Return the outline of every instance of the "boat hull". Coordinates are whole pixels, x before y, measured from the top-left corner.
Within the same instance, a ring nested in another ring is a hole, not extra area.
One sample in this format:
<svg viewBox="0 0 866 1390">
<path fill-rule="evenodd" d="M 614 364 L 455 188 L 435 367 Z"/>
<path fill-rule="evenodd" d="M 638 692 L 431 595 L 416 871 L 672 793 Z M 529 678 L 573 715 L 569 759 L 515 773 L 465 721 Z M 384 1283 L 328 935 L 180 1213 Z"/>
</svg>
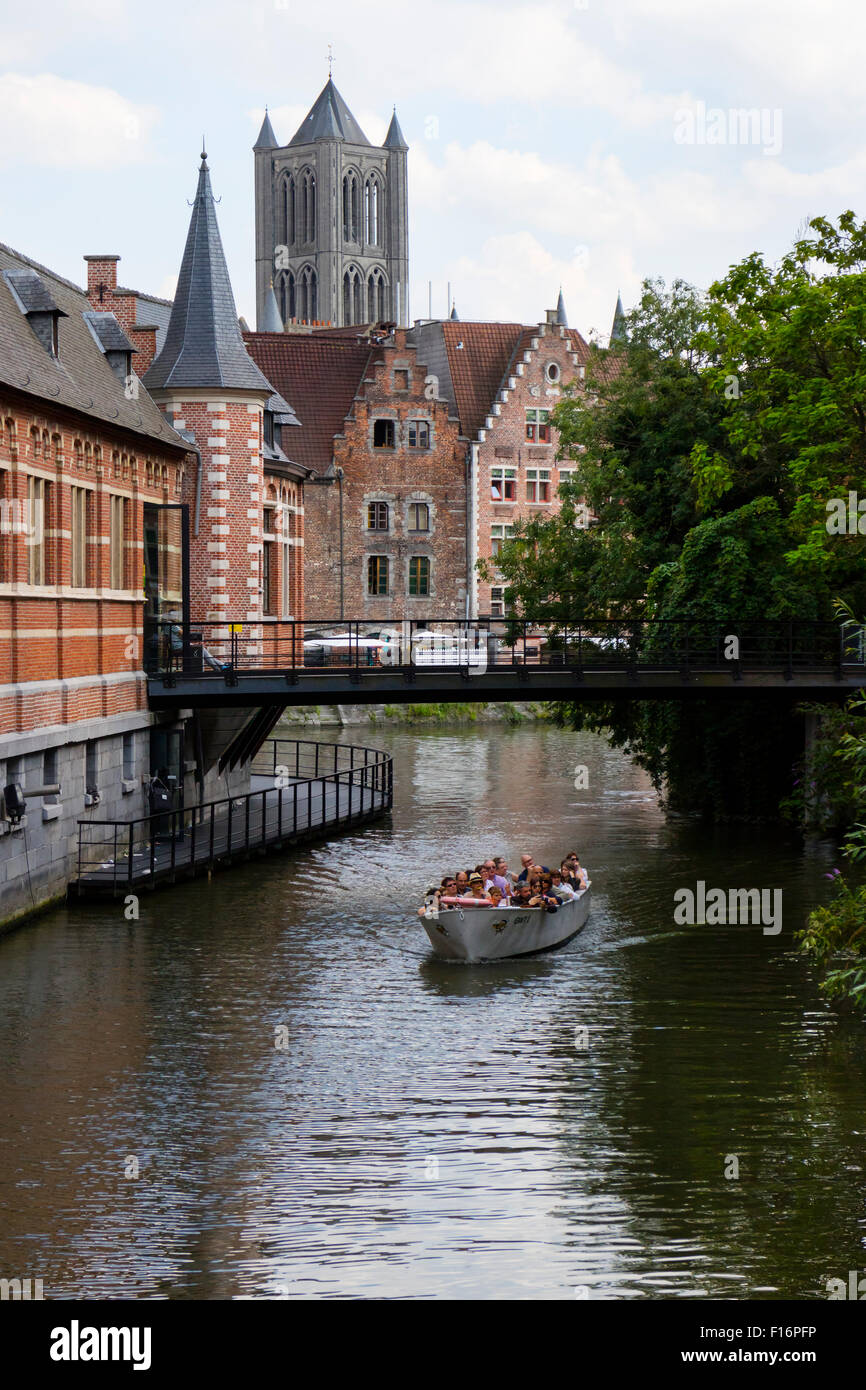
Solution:
<svg viewBox="0 0 866 1390">
<path fill-rule="evenodd" d="M 470 962 L 484 962 L 538 954 L 564 945 L 581 931 L 589 915 L 591 890 L 589 885 L 576 899 L 562 904 L 555 914 L 540 908 L 474 908 L 442 910 L 435 916 L 420 919 L 435 952 L 440 958 Z"/>
</svg>

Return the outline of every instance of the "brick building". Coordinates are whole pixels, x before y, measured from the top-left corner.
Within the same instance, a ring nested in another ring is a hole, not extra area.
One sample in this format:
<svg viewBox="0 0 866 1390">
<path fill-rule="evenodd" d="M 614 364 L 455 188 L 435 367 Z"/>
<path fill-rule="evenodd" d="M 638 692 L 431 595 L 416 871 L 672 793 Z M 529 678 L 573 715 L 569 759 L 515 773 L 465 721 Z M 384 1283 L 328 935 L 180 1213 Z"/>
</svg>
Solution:
<svg viewBox="0 0 866 1390">
<path fill-rule="evenodd" d="M 249 353 L 282 394 L 290 399 L 302 424 L 294 448 L 296 457 L 315 471 L 306 486 L 305 592 L 307 613 L 314 622 L 342 617 L 387 623 L 404 618 L 465 618 L 467 569 L 466 444 L 450 402 L 431 396 L 426 365 L 401 328 L 373 337 L 343 332 L 244 335 Z"/>
<path fill-rule="evenodd" d="M 141 388 L 131 364 L 137 349 L 110 311 L 95 310 L 81 289 L 9 248 L 0 248 L 0 618 L 4 639 L 0 652 L 0 785 L 21 784 L 27 799 L 24 820 L 0 814 L 0 922 L 64 891 L 80 818 L 143 814 L 142 776 L 150 771 L 152 732 L 166 726 L 148 711 L 142 661 L 144 603 L 142 593 L 146 509 L 180 500 L 189 466 L 189 447 Z"/>
<path fill-rule="evenodd" d="M 493 559 L 519 518 L 553 515 L 560 507 L 559 486 L 573 471 L 573 466 L 556 464 L 558 437 L 548 417 L 566 382 L 582 383 L 589 347 L 579 333 L 568 327 L 561 293 L 557 309 L 548 311 L 545 321 L 533 327 L 515 323 L 462 322 L 455 319 L 416 323 L 408 335 L 436 382 L 436 390 L 458 417 L 467 452 L 467 507 L 470 542 L 468 560 L 469 615 L 504 614 L 504 586 L 482 582 L 474 566 L 478 558 Z"/>
<path fill-rule="evenodd" d="M 300 434 L 293 410 L 247 355 L 241 338 L 204 156 L 174 303 L 117 287 L 117 255 L 89 256 L 87 293 L 6 247 L 0 247 L 0 624 L 7 638 L 0 652 L 0 787 L 23 787 L 25 815 L 0 803 L 0 927 L 62 894 L 75 871 L 79 821 L 127 821 L 150 814 L 148 787 L 154 774 L 170 784 L 178 807 L 249 786 L 249 761 L 281 712 L 247 709 L 182 711 L 178 717 L 148 711 L 144 667 L 166 638 L 160 621 L 187 613 L 203 626 L 214 659 L 227 655 L 228 622 L 243 624 L 245 646 L 264 659 L 280 659 L 271 637 L 278 616 L 303 616 L 303 484 L 310 470 L 283 451 L 283 435 Z"/>
</svg>

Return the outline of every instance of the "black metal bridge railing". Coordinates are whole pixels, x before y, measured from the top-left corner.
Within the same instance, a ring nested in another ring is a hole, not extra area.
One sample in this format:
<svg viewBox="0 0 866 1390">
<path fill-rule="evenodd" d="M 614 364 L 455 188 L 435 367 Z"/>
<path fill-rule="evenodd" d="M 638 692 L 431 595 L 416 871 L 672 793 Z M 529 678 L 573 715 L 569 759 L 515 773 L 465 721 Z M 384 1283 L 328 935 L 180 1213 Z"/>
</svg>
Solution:
<svg viewBox="0 0 866 1390">
<path fill-rule="evenodd" d="M 251 766 L 253 775 L 270 783 L 251 792 L 125 821 L 79 820 L 78 873 L 70 888 L 73 896 L 81 897 L 95 893 L 117 893 L 204 870 L 259 851 L 317 836 L 344 825 L 369 819 L 388 811 L 393 803 L 393 767 L 390 755 L 373 748 L 277 738 L 267 741 Z"/>
<path fill-rule="evenodd" d="M 865 630 L 832 622 L 807 620 L 751 621 L 631 620 L 597 619 L 568 622 L 546 619 L 484 617 L 472 620 L 416 618 L 389 625 L 380 620 L 258 620 L 250 622 L 159 623 L 159 636 L 145 663 L 149 676 L 171 687 L 178 676 L 203 677 L 232 687 L 246 674 L 282 675 L 290 686 L 308 675 L 341 673 L 356 681 L 371 671 L 402 672 L 410 681 L 421 670 L 459 671 L 466 677 L 503 671 L 570 672 L 578 679 L 593 672 L 670 672 L 685 680 L 690 673 L 727 672 L 736 680 L 743 671 L 773 672 L 792 680 L 797 672 L 825 670 L 840 677 L 845 666 L 863 666 L 866 654 Z"/>
</svg>

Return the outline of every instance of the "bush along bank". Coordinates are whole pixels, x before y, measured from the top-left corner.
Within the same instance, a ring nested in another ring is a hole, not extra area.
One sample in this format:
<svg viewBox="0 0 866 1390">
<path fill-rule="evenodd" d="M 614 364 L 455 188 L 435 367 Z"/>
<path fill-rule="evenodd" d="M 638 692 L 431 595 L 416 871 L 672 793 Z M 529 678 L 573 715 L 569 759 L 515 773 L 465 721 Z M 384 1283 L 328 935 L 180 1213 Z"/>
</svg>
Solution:
<svg viewBox="0 0 866 1390">
<path fill-rule="evenodd" d="M 814 910 L 797 936 L 799 948 L 825 973 L 820 988 L 826 996 L 845 1003 L 861 1012 L 866 1011 L 866 884 L 852 883 L 840 869 L 834 868 L 826 877 L 832 881 L 833 895 L 830 902 Z M 850 772 L 837 790 L 861 816 L 866 805 L 866 734 L 861 725 L 856 732 L 846 729 L 840 734 L 835 756 Z M 852 866 L 866 863 L 866 824 L 859 820 L 849 830 L 842 846 L 842 854 Z M 849 702 L 847 713 L 856 718 L 866 712 L 866 698 L 859 696 Z"/>
<path fill-rule="evenodd" d="M 454 702 L 449 703 L 384 704 L 293 707 L 286 710 L 280 720 L 280 727 L 344 727 L 351 726 L 382 727 L 430 725 L 505 724 L 513 726 L 535 721 L 544 721 L 551 718 L 547 705 L 539 702 Z"/>
</svg>

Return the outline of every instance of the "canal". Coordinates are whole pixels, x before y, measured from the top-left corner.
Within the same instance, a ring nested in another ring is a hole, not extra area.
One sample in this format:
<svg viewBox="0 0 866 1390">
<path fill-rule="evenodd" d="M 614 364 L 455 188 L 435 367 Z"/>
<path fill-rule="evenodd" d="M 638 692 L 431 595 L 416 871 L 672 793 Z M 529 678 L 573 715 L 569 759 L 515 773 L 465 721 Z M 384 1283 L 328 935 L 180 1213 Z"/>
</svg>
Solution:
<svg viewBox="0 0 866 1390">
<path fill-rule="evenodd" d="M 0 943 L 0 1276 L 42 1278 L 46 1298 L 418 1297 L 437 1298 L 826 1298 L 826 1281 L 863 1266 L 866 1229 L 866 1029 L 831 1012 L 792 946 L 792 933 L 825 892 L 832 846 L 805 847 L 778 831 L 665 823 L 643 774 L 597 737 L 532 726 L 365 733 L 395 756 L 394 817 L 347 836 L 140 899 L 140 920 L 126 920 L 122 903 L 56 911 Z M 426 880 L 503 850 L 513 866 L 526 848 L 549 864 L 574 847 L 593 877 L 594 907 L 585 933 L 558 954 L 483 968 L 435 962 L 413 916 Z M 701 880 L 709 886 L 782 888 L 785 918 L 778 936 L 754 926 L 675 926 L 673 891 Z M 576 766 L 587 768 L 588 786 L 574 789 Z"/>
</svg>

